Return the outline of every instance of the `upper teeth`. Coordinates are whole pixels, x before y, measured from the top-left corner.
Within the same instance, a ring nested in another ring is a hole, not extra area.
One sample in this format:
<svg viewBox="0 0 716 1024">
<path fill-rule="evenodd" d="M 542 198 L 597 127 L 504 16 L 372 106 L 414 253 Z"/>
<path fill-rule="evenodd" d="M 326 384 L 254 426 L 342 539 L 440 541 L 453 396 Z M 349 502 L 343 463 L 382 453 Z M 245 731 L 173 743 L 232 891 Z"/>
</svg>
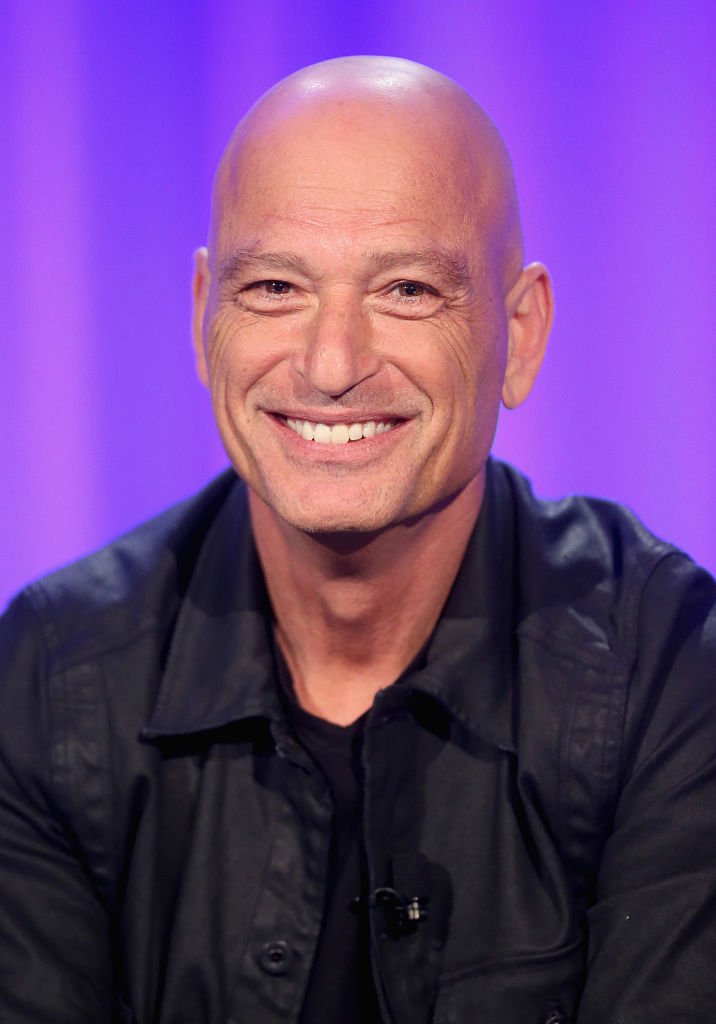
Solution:
<svg viewBox="0 0 716 1024">
<path fill-rule="evenodd" d="M 378 422 L 374 421 L 350 423 L 339 423 L 331 426 L 306 420 L 287 418 L 286 422 L 289 427 L 306 440 L 327 444 L 342 444 L 374 436 L 390 430 L 394 424 L 390 421 Z"/>
</svg>

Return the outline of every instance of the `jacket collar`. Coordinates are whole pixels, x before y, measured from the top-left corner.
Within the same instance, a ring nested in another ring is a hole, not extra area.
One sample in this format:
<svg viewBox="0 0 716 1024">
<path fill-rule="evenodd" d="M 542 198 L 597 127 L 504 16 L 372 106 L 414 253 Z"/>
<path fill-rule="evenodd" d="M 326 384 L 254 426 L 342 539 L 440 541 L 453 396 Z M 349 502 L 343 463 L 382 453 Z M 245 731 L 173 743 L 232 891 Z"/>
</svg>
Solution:
<svg viewBox="0 0 716 1024">
<path fill-rule="evenodd" d="M 174 627 L 158 699 L 142 734 L 147 739 L 184 735 L 219 728 L 246 718 L 267 718 L 279 722 L 283 717 L 276 685 L 272 635 L 272 613 L 251 532 L 245 484 L 237 481 L 208 531 L 193 572 Z M 512 719 L 512 654 L 514 643 L 512 538 L 513 514 L 508 483 L 500 465 L 489 462 L 483 507 L 440 621 L 426 647 L 425 664 L 402 680 L 399 689 L 419 690 L 438 701 L 455 718 L 484 741 L 505 750 L 514 750 Z"/>
<path fill-rule="evenodd" d="M 237 479 L 206 534 L 175 622 L 158 698 L 142 734 L 147 739 L 183 735 L 215 729 L 246 718 L 282 719 L 280 704 L 275 685 L 271 609 L 251 532 L 245 485 Z"/>
<path fill-rule="evenodd" d="M 514 751 L 513 720 L 513 654 L 515 642 L 513 539 L 514 514 L 508 483 L 501 465 L 490 460 L 482 507 L 462 563 L 440 619 L 428 644 L 424 669 L 409 680 L 412 686 L 436 698 L 453 717 L 484 741 L 503 750 Z"/>
</svg>

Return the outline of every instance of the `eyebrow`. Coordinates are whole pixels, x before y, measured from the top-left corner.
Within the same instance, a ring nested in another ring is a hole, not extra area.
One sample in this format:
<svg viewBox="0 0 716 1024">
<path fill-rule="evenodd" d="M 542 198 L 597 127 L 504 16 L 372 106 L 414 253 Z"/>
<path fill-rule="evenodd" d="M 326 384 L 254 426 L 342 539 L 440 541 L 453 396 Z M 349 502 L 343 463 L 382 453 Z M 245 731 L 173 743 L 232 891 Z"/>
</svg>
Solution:
<svg viewBox="0 0 716 1024">
<path fill-rule="evenodd" d="M 250 268 L 276 270 L 287 270 L 307 274 L 308 270 L 306 262 L 299 255 L 288 252 L 265 252 L 251 248 L 237 249 L 221 261 L 219 272 L 219 279 L 222 283 L 234 278 Z"/>
<path fill-rule="evenodd" d="M 418 268 L 435 273 L 451 287 L 462 288 L 468 284 L 470 275 L 468 265 L 465 258 L 443 247 L 418 250 L 369 251 L 366 255 L 366 263 L 371 269 L 384 272 L 400 268 Z M 299 255 L 288 251 L 262 251 L 252 247 L 235 250 L 221 261 L 218 277 L 222 283 L 232 280 L 248 270 L 264 271 L 269 270 L 294 272 L 309 276 L 310 272 L 307 262 Z"/>
<path fill-rule="evenodd" d="M 368 254 L 369 261 L 377 270 L 388 271 L 402 267 L 407 268 L 415 267 L 437 273 L 442 280 L 456 288 L 466 286 L 470 277 L 469 267 L 465 258 L 443 247 L 437 247 L 420 250 L 399 250 L 383 252 L 373 252 Z"/>
</svg>

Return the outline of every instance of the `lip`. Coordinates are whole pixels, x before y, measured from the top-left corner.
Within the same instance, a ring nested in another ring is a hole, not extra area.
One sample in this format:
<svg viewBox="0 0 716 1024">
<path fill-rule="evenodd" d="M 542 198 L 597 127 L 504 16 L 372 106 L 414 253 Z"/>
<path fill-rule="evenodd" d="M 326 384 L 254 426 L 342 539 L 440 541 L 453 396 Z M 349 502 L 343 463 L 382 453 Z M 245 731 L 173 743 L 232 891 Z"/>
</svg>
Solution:
<svg viewBox="0 0 716 1024">
<path fill-rule="evenodd" d="M 322 423 L 328 426 L 339 424 L 364 423 L 372 421 L 379 422 L 393 422 L 397 425 L 406 421 L 409 417 L 398 415 L 394 412 L 380 411 L 373 412 L 344 410 L 329 411 L 325 409 L 310 410 L 264 409 L 267 415 L 284 419 L 292 419 L 303 420 L 315 423 Z"/>
<path fill-rule="evenodd" d="M 307 415 L 305 411 L 300 414 L 292 413 L 288 414 L 266 411 L 266 418 L 276 432 L 277 436 L 287 453 L 294 459 L 304 462 L 330 464 L 358 464 L 371 461 L 389 452 L 395 444 L 399 442 L 413 420 L 383 414 L 367 415 L 363 413 L 355 418 L 348 420 L 345 413 L 338 417 L 323 413 Z M 379 421 L 391 421 L 394 425 L 389 431 L 356 441 L 343 444 L 320 443 L 306 440 L 289 427 L 285 421 L 287 414 L 291 418 L 308 420 L 330 426 L 340 423 Z"/>
</svg>

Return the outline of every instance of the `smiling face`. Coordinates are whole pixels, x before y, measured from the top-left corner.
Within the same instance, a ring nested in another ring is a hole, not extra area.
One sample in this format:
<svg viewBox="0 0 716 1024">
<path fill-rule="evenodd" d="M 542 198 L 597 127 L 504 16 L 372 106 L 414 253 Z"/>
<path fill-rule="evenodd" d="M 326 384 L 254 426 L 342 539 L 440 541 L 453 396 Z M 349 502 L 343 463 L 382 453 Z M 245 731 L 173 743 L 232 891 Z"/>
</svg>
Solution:
<svg viewBox="0 0 716 1024">
<path fill-rule="evenodd" d="M 511 274 L 489 206 L 489 182 L 464 139 L 464 123 L 439 117 L 438 100 L 408 97 L 390 105 L 380 93 L 358 97 L 328 89 L 326 95 L 281 96 L 250 121 L 226 156 L 218 175 L 210 251 L 198 253 L 195 281 L 195 332 L 200 373 L 210 388 L 218 429 L 233 465 L 262 502 L 286 522 L 306 532 L 378 531 L 437 509 L 459 495 L 474 491 L 476 508 L 495 427 L 508 354 L 505 276 Z"/>
</svg>

